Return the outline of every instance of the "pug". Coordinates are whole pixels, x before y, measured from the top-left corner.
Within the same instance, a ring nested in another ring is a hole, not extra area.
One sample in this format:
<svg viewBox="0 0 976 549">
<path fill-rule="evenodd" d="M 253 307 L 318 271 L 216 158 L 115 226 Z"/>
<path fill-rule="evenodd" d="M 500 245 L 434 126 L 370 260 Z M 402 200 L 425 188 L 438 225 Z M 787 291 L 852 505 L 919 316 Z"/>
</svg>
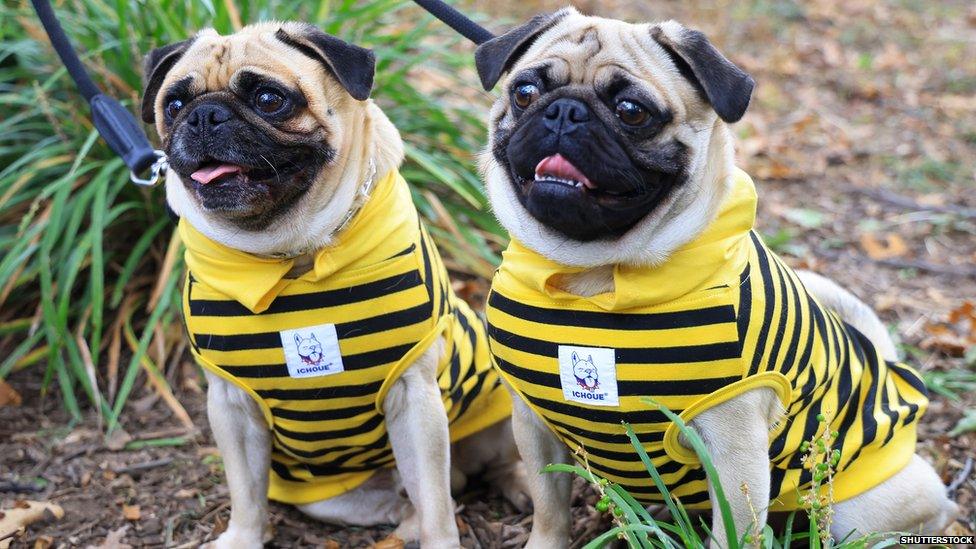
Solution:
<svg viewBox="0 0 976 549">
<path fill-rule="evenodd" d="M 272 22 L 253 25 L 227 37 L 206 29 L 191 39 L 154 50 L 146 59 L 143 119 L 156 127 L 169 160 L 165 197 L 178 218 L 188 272 L 183 295 L 183 313 L 192 352 L 208 378 L 208 416 L 226 473 L 231 503 L 230 525 L 211 545 L 230 548 L 260 547 L 271 538 L 267 507 L 268 497 L 294 505 L 311 517 L 342 525 L 400 524 L 395 534 L 406 540 L 419 539 L 424 547 L 459 547 L 450 489 L 462 487 L 466 476 L 481 471 L 521 508 L 527 506 L 524 477 L 509 427 L 510 397 L 491 368 L 483 324 L 452 291 L 444 267 L 412 203 L 407 185 L 398 172 L 404 149 L 397 130 L 369 96 L 374 76 L 374 54 L 305 24 Z"/>
<path fill-rule="evenodd" d="M 528 470 L 535 517 L 528 548 L 565 547 L 570 541 L 570 480 L 567 475 L 536 474 L 545 464 L 577 459 L 605 478 L 620 484 L 646 505 L 662 499 L 621 424 L 629 423 L 672 494 L 688 508 L 717 509 L 718 483 L 731 504 L 736 540 L 754 527 L 753 506 L 761 528 L 769 510 L 790 510 L 834 500 L 831 534 L 905 531 L 935 533 L 946 527 L 958 511 L 932 467 L 914 453 L 917 423 L 928 402 L 919 374 L 897 361 L 896 349 L 883 324 L 869 307 L 835 283 L 811 272 L 793 272 L 768 249 L 753 228 L 757 198 L 751 179 L 734 165 L 731 125 L 745 115 L 755 83 L 751 77 L 721 54 L 703 34 L 673 22 L 638 24 L 587 16 L 569 8 L 534 19 L 479 46 L 474 59 L 485 89 L 501 88 L 488 120 L 489 142 L 481 164 L 493 211 L 513 239 L 493 280 L 487 311 L 490 347 L 499 369 L 515 395 L 514 432 Z M 719 478 L 707 478 L 697 456 L 659 407 L 668 406 L 702 437 Z M 720 513 L 712 513 L 712 538 L 724 547 L 727 530 Z M 814 439 L 822 441 L 825 450 L 804 459 Z"/>
</svg>

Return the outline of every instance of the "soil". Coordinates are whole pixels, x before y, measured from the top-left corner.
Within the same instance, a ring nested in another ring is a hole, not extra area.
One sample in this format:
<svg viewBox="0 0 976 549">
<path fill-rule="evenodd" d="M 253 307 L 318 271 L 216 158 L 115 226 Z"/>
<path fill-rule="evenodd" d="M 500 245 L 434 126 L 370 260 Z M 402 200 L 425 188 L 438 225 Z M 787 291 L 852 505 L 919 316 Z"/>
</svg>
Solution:
<svg viewBox="0 0 976 549">
<path fill-rule="evenodd" d="M 723 51 L 755 76 L 759 84 L 750 112 L 737 127 L 740 164 L 755 177 L 760 193 L 759 229 L 792 266 L 814 269 L 837 280 L 875 308 L 900 338 L 909 361 L 922 370 L 930 384 L 954 375 L 973 380 L 974 345 L 965 326 L 966 303 L 976 302 L 976 101 L 976 10 L 969 1 L 922 2 L 830 1 L 762 2 L 721 4 L 701 2 L 582 2 L 591 11 L 638 20 L 681 19 L 705 31 Z M 65 518 L 36 524 L 13 542 L 13 547 L 100 546 L 108 536 L 135 547 L 195 547 L 225 529 L 230 511 L 220 463 L 206 426 L 204 397 L 194 368 L 183 367 L 176 393 L 199 429 L 187 432 L 148 387 L 130 402 L 122 427 L 133 439 L 121 450 L 122 440 L 106 441 L 93 414 L 84 423 L 69 427 L 56 392 L 40 395 L 40 379 L 29 369 L 7 380 L 24 397 L 22 406 L 0 409 L 0 508 L 7 509 L 18 499 L 53 501 L 65 508 Z M 961 533 L 976 531 L 975 432 L 949 435 L 967 410 L 976 409 L 975 385 L 961 384 L 947 395 L 936 393 L 920 427 L 919 453 L 932 462 L 964 512 L 955 527 Z M 481 487 L 462 496 L 457 516 L 465 547 L 521 547 L 532 520 Z M 311 521 L 287 506 L 271 505 L 276 547 L 364 547 L 383 542 L 392 529 L 334 528 Z M 594 510 L 595 494 L 579 481 L 573 494 L 574 540 L 588 540 L 609 527 L 606 518 Z M 512 13 L 514 19 L 555 2 L 491 2 L 492 13 Z M 468 292 L 475 300 L 484 293 L 485 281 L 471 281 Z"/>
</svg>

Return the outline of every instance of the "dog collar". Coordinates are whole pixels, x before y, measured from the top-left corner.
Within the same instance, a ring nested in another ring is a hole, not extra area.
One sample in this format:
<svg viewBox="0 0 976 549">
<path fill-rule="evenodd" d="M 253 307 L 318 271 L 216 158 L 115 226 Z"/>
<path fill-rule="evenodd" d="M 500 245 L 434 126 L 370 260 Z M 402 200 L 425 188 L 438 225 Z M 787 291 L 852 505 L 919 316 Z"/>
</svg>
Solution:
<svg viewBox="0 0 976 549">
<path fill-rule="evenodd" d="M 371 158 L 368 163 L 367 176 L 357 191 L 355 198 L 350 208 L 337 226 L 328 234 L 328 240 L 332 241 L 334 237 L 347 227 L 351 221 L 362 209 L 369 200 L 376 177 L 376 169 L 374 160 Z M 274 259 L 291 259 L 310 254 L 318 250 L 319 246 L 310 246 L 295 250 L 291 250 L 283 252 L 277 252 L 269 254 L 253 254 L 259 257 Z"/>
</svg>

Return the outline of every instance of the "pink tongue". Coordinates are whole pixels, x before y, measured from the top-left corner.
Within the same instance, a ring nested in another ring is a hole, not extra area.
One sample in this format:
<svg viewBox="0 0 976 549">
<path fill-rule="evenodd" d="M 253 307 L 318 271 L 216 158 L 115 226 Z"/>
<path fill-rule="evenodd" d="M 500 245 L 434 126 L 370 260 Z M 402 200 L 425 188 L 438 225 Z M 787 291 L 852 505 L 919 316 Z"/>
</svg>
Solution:
<svg viewBox="0 0 976 549">
<path fill-rule="evenodd" d="M 239 166 L 227 164 L 220 164 L 213 166 L 205 167 L 198 170 L 191 174 L 191 178 L 201 184 L 207 184 L 216 179 L 224 175 L 234 173 L 238 173 L 242 172 L 242 168 Z"/>
<path fill-rule="evenodd" d="M 547 176 L 563 179 L 578 181 L 588 188 L 595 188 L 594 184 L 578 169 L 564 157 L 560 154 L 555 154 L 540 161 L 535 170 L 535 175 L 537 179 Z"/>
</svg>

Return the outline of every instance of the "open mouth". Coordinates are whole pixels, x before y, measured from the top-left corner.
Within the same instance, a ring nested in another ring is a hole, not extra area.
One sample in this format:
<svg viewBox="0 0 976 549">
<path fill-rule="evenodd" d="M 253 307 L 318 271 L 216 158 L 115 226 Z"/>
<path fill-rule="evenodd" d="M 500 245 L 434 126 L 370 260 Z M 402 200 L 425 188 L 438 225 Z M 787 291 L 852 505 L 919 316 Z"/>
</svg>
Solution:
<svg viewBox="0 0 976 549">
<path fill-rule="evenodd" d="M 260 182 L 269 182 L 273 180 L 281 180 L 286 177 L 294 176 L 301 171 L 300 169 L 286 170 L 280 170 L 270 167 L 261 169 L 216 161 L 206 161 L 190 174 L 190 179 L 202 186 L 217 185 L 230 182 L 237 182 L 242 184 Z"/>
<path fill-rule="evenodd" d="M 638 195 L 640 191 L 621 191 L 608 189 L 593 182 L 580 170 L 558 152 L 541 160 L 535 168 L 534 179 L 520 178 L 523 185 L 527 186 L 534 185 L 559 185 L 575 189 L 590 195 L 597 197 L 625 198 Z"/>
</svg>

